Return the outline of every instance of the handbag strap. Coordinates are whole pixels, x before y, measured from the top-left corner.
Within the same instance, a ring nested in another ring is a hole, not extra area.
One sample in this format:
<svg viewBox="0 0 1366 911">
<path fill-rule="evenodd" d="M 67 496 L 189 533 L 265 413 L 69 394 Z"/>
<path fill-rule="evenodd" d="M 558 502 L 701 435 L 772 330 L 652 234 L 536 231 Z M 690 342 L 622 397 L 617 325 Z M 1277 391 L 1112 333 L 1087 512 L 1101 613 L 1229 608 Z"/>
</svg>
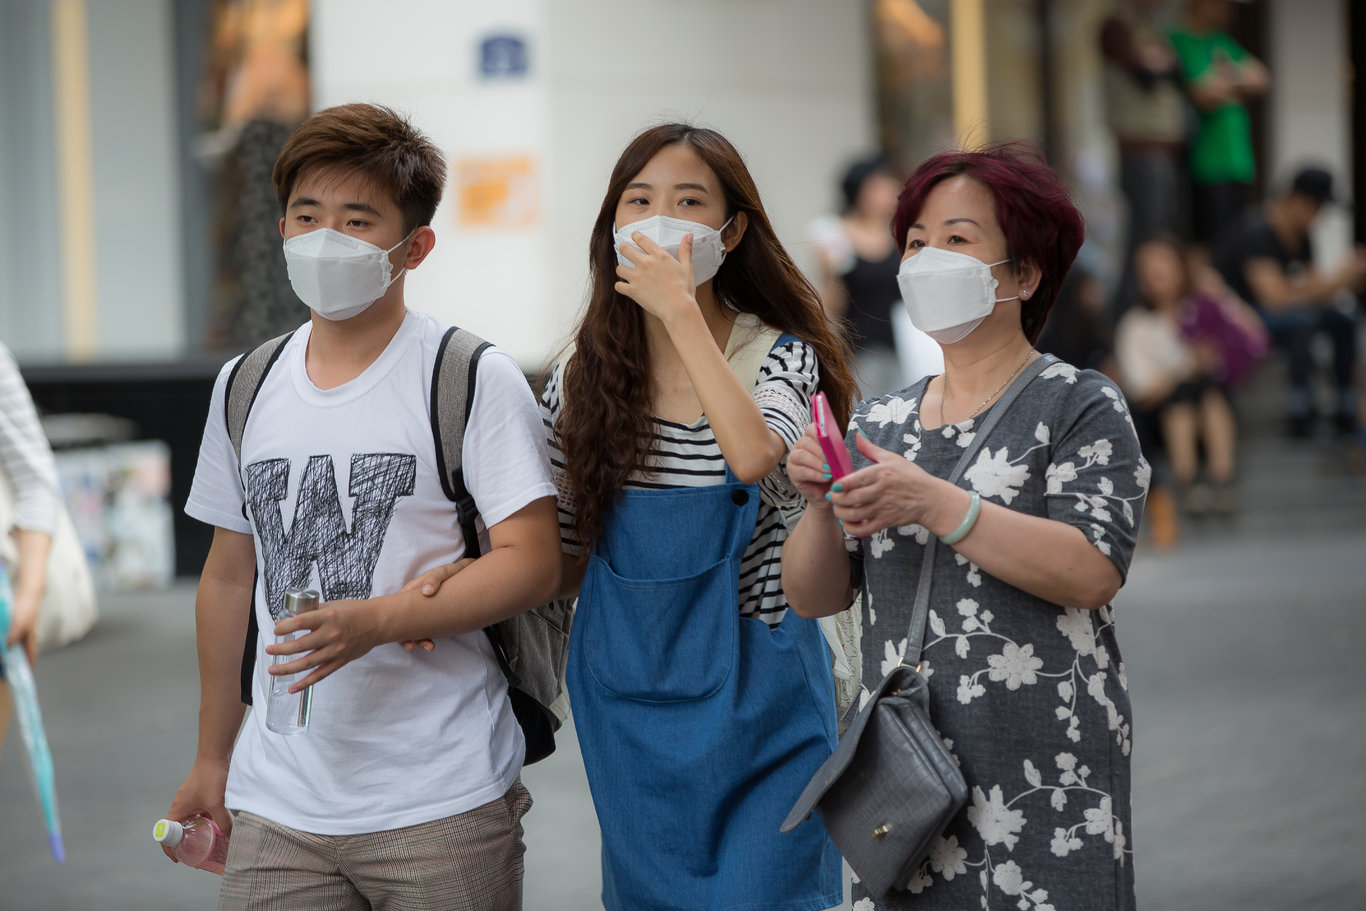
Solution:
<svg viewBox="0 0 1366 911">
<path fill-rule="evenodd" d="M 1014 401 L 1035 377 L 1059 359 L 1049 354 L 1042 354 L 1024 369 L 990 411 L 961 456 L 947 480 L 955 485 L 982 444 Z M 931 534 L 925 550 L 907 641 L 907 647 L 901 663 L 914 668 L 918 668 L 927 623 L 935 553 L 939 542 L 937 536 Z"/>
</svg>

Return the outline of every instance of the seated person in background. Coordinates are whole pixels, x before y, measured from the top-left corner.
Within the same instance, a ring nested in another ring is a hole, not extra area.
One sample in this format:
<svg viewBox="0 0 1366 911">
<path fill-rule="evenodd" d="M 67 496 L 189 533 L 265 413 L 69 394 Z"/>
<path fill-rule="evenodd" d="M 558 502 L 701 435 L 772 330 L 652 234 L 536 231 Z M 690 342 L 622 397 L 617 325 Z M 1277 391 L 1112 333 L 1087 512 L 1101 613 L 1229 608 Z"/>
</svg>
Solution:
<svg viewBox="0 0 1366 911">
<path fill-rule="evenodd" d="M 1308 436 L 1315 414 L 1311 385 L 1313 336 L 1321 332 L 1330 339 L 1333 349 L 1333 376 L 1336 393 L 1334 419 L 1339 432 L 1349 435 L 1356 427 L 1356 405 L 1353 382 L 1357 354 L 1354 295 L 1366 290 L 1366 247 L 1357 245 L 1339 267 L 1329 273 L 1316 268 L 1309 232 L 1326 202 L 1341 202 L 1333 195 L 1331 174 L 1321 168 L 1305 168 L 1296 174 L 1290 186 L 1261 206 L 1249 209 L 1221 235 L 1213 250 L 1213 264 L 1233 291 L 1256 308 L 1275 341 L 1289 352 L 1290 387 L 1286 410 L 1292 436 Z"/>
<path fill-rule="evenodd" d="M 1138 305 L 1125 312 L 1116 329 L 1116 351 L 1122 386 L 1130 402 L 1147 458 L 1153 462 L 1153 449 L 1159 438 L 1167 453 L 1175 490 L 1181 507 L 1189 514 L 1201 514 L 1211 508 L 1228 515 L 1237 507 L 1233 489 L 1237 431 L 1226 387 L 1217 379 L 1224 374 L 1219 348 L 1211 341 L 1190 342 L 1183 334 L 1182 316 L 1200 303 L 1180 247 L 1166 238 L 1145 242 L 1135 252 L 1135 271 L 1139 292 Z M 1206 474 L 1213 492 L 1199 485 L 1199 452 L 1202 442 L 1207 461 Z"/>
</svg>

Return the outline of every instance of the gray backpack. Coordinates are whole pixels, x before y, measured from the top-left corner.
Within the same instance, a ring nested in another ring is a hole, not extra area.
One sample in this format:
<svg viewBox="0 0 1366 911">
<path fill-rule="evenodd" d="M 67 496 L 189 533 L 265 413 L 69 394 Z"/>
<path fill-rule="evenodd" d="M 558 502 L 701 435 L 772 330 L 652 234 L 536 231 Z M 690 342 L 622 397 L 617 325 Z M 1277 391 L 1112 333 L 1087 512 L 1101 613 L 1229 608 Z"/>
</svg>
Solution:
<svg viewBox="0 0 1366 911">
<path fill-rule="evenodd" d="M 539 761 L 554 751 L 554 734 L 561 724 L 561 717 L 552 707 L 561 696 L 572 616 L 571 601 L 553 601 L 485 628 L 508 684 L 510 701 L 526 742 L 526 764 Z M 442 489 L 455 506 L 466 545 L 466 556 L 478 557 L 487 546 L 487 534 L 463 477 L 462 462 L 463 437 L 473 404 L 478 360 L 489 344 L 466 330 L 451 327 L 444 335 L 437 351 L 432 378 L 430 420 Z M 293 332 L 262 344 L 244 355 L 231 371 L 226 384 L 225 414 L 228 434 L 239 463 L 247 417 L 265 379 Z M 250 706 L 258 627 L 255 611 L 251 610 L 241 666 L 242 701 Z"/>
</svg>

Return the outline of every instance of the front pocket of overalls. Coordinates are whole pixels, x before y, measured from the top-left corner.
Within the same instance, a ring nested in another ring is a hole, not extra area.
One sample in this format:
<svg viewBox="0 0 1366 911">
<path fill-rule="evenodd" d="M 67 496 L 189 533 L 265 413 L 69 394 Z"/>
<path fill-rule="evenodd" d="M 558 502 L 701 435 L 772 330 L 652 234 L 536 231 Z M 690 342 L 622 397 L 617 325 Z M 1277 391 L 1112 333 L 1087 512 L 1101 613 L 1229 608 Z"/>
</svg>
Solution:
<svg viewBox="0 0 1366 911">
<path fill-rule="evenodd" d="M 594 556 L 590 574 L 595 577 L 584 593 L 591 601 L 580 606 L 573 636 L 582 636 L 585 665 L 599 686 L 618 696 L 645 702 L 681 702 L 702 700 L 716 693 L 730 677 L 736 661 L 738 630 L 738 580 L 732 558 L 724 559 L 694 575 L 667 580 L 633 580 L 618 576 L 602 558 Z"/>
</svg>

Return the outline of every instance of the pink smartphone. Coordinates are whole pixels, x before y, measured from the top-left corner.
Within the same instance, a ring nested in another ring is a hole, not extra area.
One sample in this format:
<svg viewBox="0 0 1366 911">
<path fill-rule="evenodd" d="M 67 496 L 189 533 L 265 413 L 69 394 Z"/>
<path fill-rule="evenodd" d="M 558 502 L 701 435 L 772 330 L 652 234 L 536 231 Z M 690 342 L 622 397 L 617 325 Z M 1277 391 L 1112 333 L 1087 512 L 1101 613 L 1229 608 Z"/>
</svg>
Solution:
<svg viewBox="0 0 1366 911">
<path fill-rule="evenodd" d="M 812 417 L 821 447 L 832 476 L 832 480 L 836 480 L 853 471 L 852 459 L 844 441 L 844 436 L 837 424 L 824 392 L 817 392 L 812 401 Z"/>
</svg>

